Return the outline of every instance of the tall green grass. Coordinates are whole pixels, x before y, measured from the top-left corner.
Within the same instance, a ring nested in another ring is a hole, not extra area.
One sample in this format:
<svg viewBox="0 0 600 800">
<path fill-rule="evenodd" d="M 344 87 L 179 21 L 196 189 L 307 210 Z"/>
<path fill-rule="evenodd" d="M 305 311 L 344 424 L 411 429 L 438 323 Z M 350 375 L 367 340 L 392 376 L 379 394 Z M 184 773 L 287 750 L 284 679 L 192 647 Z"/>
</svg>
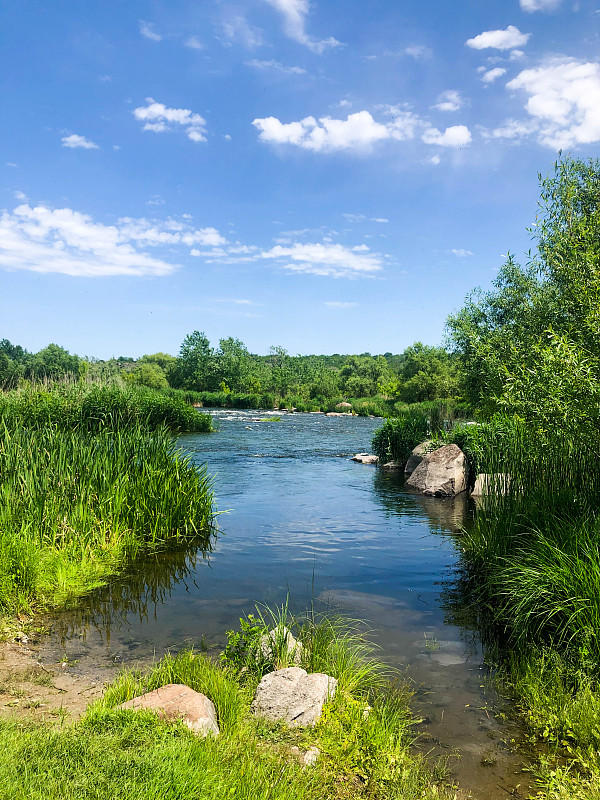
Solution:
<svg viewBox="0 0 600 800">
<path fill-rule="evenodd" d="M 550 758 L 539 765 L 544 798 L 593 798 L 592 785 L 600 783 L 600 537 L 600 497 L 600 439 L 569 429 L 538 430 L 518 419 L 498 416 L 479 426 L 458 426 L 444 438 L 456 442 L 467 454 L 473 476 L 480 471 L 492 475 L 491 491 L 481 502 L 473 523 L 459 539 L 463 554 L 462 602 L 477 610 L 479 628 L 488 650 L 496 659 L 505 682 L 532 733 L 564 754 L 566 748 L 571 760 L 571 768 L 557 768 Z"/>
<path fill-rule="evenodd" d="M 0 419 L 0 610 L 13 611 L 36 602 L 55 604 L 82 593 L 103 582 L 136 555 L 158 551 L 194 540 L 208 547 L 213 513 L 211 487 L 204 468 L 198 469 L 179 451 L 171 435 L 164 429 L 149 431 L 141 425 L 93 433 L 81 429 L 64 430 L 48 426 L 36 428 L 10 427 Z"/>
<path fill-rule="evenodd" d="M 182 397 L 144 387 L 127 387 L 81 383 L 56 383 L 52 384 L 25 384 L 18 389 L 0 394 L 0 418 L 10 427 L 18 426 L 37 427 L 52 425 L 65 430 L 74 429 L 93 431 L 122 429 L 134 425 L 144 425 L 152 429 L 163 425 L 175 432 L 200 432 L 212 430 L 210 416 L 198 412 Z"/>
</svg>

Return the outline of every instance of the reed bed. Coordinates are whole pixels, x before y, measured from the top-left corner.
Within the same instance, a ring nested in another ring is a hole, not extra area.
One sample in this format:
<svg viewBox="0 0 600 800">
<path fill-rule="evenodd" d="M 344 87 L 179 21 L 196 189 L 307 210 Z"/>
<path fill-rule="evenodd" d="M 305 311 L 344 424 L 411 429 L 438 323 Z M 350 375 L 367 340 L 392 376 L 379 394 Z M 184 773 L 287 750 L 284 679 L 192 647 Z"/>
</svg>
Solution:
<svg viewBox="0 0 600 800">
<path fill-rule="evenodd" d="M 100 585 L 135 556 L 198 540 L 203 547 L 209 547 L 213 506 L 212 490 L 204 468 L 197 468 L 181 453 L 169 432 L 163 428 L 152 431 L 141 425 L 95 433 L 82 429 L 66 430 L 51 426 L 33 428 L 11 427 L 0 420 L 0 611 L 14 611 L 37 602 L 52 606 Z"/>
<path fill-rule="evenodd" d="M 0 394 L 0 418 L 10 427 L 39 427 L 51 425 L 64 430 L 76 429 L 95 432 L 107 429 L 118 430 L 137 425 L 144 425 L 151 429 L 163 426 L 174 432 L 211 432 L 211 416 L 199 412 L 188 403 L 185 397 L 143 387 L 123 387 L 116 385 L 101 385 L 82 383 L 25 384 L 18 389 Z"/>
</svg>

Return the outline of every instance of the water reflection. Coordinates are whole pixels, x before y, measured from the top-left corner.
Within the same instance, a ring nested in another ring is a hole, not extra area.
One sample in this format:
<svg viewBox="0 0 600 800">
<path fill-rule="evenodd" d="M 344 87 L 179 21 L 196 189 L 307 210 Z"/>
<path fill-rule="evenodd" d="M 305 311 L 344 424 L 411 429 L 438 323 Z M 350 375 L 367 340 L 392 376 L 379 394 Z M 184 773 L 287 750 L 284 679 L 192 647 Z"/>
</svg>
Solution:
<svg viewBox="0 0 600 800">
<path fill-rule="evenodd" d="M 471 524 L 475 508 L 474 503 L 463 493 L 453 498 L 440 498 L 421 495 L 404 489 L 405 481 L 403 473 L 399 472 L 388 472 L 377 470 L 373 486 L 378 498 L 389 513 L 399 516 L 422 516 L 428 520 L 431 532 L 452 533 L 459 533 Z"/>
<path fill-rule="evenodd" d="M 138 560 L 123 576 L 94 591 L 65 611 L 51 619 L 53 632 L 63 647 L 74 634 L 85 641 L 90 630 L 94 631 L 104 645 L 110 645 L 112 632 L 126 626 L 134 619 L 145 625 L 152 619 L 157 620 L 159 611 L 172 595 L 176 586 L 180 586 L 191 595 L 194 587 L 199 588 L 196 580 L 197 568 L 202 560 L 207 564 L 212 547 L 210 542 L 201 547 L 196 545 Z"/>
</svg>

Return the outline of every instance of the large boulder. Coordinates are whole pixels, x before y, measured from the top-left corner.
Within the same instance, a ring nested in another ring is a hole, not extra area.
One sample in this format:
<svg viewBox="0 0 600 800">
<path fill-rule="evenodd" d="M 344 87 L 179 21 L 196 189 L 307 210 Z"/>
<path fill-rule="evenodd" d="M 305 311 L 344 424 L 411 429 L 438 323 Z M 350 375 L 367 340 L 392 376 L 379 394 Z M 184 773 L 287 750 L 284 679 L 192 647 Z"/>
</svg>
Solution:
<svg viewBox="0 0 600 800">
<path fill-rule="evenodd" d="M 213 735 L 218 736 L 219 732 L 215 707 L 211 700 L 203 694 L 196 692 L 184 684 L 169 684 L 121 704 L 118 708 L 139 710 L 146 709 L 156 712 L 159 717 L 169 719 L 182 719 L 186 726 L 195 733 L 201 736 Z"/>
<path fill-rule="evenodd" d="M 404 470 L 405 474 L 408 475 L 412 474 L 416 468 L 422 461 L 425 456 L 431 451 L 431 440 L 426 440 L 415 447 L 405 465 Z"/>
<path fill-rule="evenodd" d="M 290 667 L 266 674 L 258 685 L 252 705 L 252 711 L 257 715 L 273 721 L 284 721 L 292 726 L 301 726 L 314 725 L 320 718 L 325 702 L 334 696 L 337 685 L 337 679 L 322 673 L 309 673 L 298 667 Z"/>
<path fill-rule="evenodd" d="M 350 409 L 352 408 L 352 404 L 345 401 L 336 404 L 335 408 L 338 409 Z"/>
<path fill-rule="evenodd" d="M 440 448 L 426 455 L 408 479 L 406 485 L 428 496 L 454 497 L 467 489 L 467 468 L 466 457 L 457 445 L 451 444 Z"/>
</svg>

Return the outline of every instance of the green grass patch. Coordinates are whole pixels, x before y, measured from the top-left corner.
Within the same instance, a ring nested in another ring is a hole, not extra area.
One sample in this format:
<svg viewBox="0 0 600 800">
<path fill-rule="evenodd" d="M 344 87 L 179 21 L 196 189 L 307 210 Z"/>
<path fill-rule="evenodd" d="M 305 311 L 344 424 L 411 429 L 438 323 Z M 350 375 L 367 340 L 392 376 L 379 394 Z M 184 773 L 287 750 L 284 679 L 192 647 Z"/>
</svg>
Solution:
<svg viewBox="0 0 600 800">
<path fill-rule="evenodd" d="M 139 426 L 93 433 L 79 430 L 68 431 L 50 427 L 31 429 L 19 427 L 10 429 L 0 420 L 0 612 L 8 613 L 30 608 L 32 604 L 57 605 L 101 585 L 136 556 L 159 551 L 194 540 L 208 548 L 213 512 L 211 484 L 203 468 L 198 469 L 184 456 L 169 433 L 163 429 L 151 431 Z"/>
<path fill-rule="evenodd" d="M 250 714 L 250 704 L 261 670 L 241 669 L 239 660 L 226 657 L 221 665 L 191 651 L 165 657 L 147 673 L 124 671 L 108 689 L 103 698 L 92 705 L 81 722 L 61 729 L 0 723 L 3 747 L 0 753 L 0 798 L 104 800 L 132 800 L 198 798 L 205 800 L 349 800 L 356 797 L 371 800 L 449 800 L 455 793 L 439 784 L 421 759 L 409 754 L 412 720 L 409 709 L 410 692 L 403 686 L 380 684 L 382 669 L 360 667 L 359 652 L 367 657 L 364 638 L 338 621 L 307 618 L 295 630 L 308 636 L 301 642 L 309 660 L 340 675 L 338 692 L 314 727 L 294 728 L 260 719 Z M 197 738 L 181 722 L 162 722 L 153 713 L 116 709 L 121 702 L 171 682 L 182 683 L 209 696 L 216 706 L 221 734 L 217 737 Z M 313 745 L 320 749 L 316 765 L 303 769 L 292 749 L 306 750 Z M 257 636 L 262 622 L 269 625 L 273 618 L 267 613 L 248 619 Z M 278 623 L 294 626 L 294 621 L 285 611 L 274 615 Z M 370 712 L 366 713 L 365 692 L 370 692 Z M 254 634 L 244 629 L 248 644 Z M 377 688 L 371 678 L 377 673 Z"/>
<path fill-rule="evenodd" d="M 123 387 L 116 385 L 99 385 L 80 382 L 75 384 L 63 383 L 48 384 L 24 384 L 21 388 L 0 394 L 0 417 L 10 429 L 19 426 L 34 428 L 50 425 L 66 430 L 75 429 L 96 432 L 104 430 L 119 430 L 135 425 L 143 425 L 151 429 L 163 426 L 175 432 L 211 432 L 211 416 L 198 412 L 185 398 L 173 392 L 165 392 L 140 386 Z"/>
</svg>

